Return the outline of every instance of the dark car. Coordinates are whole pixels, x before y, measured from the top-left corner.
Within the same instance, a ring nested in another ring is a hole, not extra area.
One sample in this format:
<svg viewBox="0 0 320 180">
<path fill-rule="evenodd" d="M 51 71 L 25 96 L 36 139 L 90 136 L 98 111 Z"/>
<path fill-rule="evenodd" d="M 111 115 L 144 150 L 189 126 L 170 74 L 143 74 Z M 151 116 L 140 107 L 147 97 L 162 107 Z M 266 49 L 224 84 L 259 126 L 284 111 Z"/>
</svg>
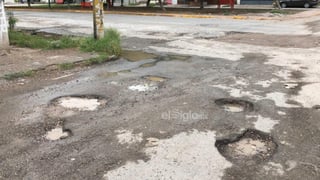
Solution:
<svg viewBox="0 0 320 180">
<path fill-rule="evenodd" d="M 291 7 L 300 7 L 309 8 L 315 6 L 319 3 L 319 0 L 281 0 L 279 1 L 282 8 Z"/>
</svg>

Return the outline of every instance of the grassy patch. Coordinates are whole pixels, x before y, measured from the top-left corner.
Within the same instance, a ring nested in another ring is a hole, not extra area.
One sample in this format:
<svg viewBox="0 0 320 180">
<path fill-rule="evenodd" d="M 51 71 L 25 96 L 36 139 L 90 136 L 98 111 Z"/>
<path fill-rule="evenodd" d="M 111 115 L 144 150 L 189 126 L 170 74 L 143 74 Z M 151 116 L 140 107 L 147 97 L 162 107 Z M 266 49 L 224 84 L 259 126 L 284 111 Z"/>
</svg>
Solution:
<svg viewBox="0 0 320 180">
<path fill-rule="evenodd" d="M 9 80 L 13 80 L 19 78 L 26 77 L 30 77 L 34 75 L 35 71 L 34 70 L 30 70 L 28 71 L 13 73 L 8 74 L 4 75 L 4 79 Z"/>
<path fill-rule="evenodd" d="M 75 64 L 73 63 L 61 63 L 63 64 L 59 64 L 58 66 L 60 70 L 69 70 L 74 68 L 75 66 Z"/>
<path fill-rule="evenodd" d="M 64 36 L 61 38 L 57 39 L 50 37 L 44 37 L 36 35 L 32 35 L 27 33 L 16 31 L 10 31 L 9 34 L 10 43 L 11 45 L 15 45 L 20 47 L 24 47 L 36 49 L 59 49 L 77 47 L 79 46 L 79 38 L 73 38 L 68 36 Z"/>
<path fill-rule="evenodd" d="M 101 54 L 97 57 L 91 58 L 87 60 L 86 60 L 84 64 L 87 66 L 99 64 L 101 64 L 108 61 L 109 60 L 108 55 L 104 54 Z"/>
<path fill-rule="evenodd" d="M 270 12 L 270 13 L 275 14 L 291 14 L 289 12 L 281 9 L 272 9 Z"/>
<path fill-rule="evenodd" d="M 9 32 L 10 39 L 10 43 L 17 46 L 21 47 L 25 47 L 37 49 L 43 49 L 47 50 L 80 47 L 81 50 L 87 52 L 95 52 L 99 54 L 99 56 L 92 58 L 79 62 L 68 63 L 64 63 L 57 65 L 59 70 L 69 70 L 74 68 L 78 66 L 88 66 L 92 65 L 101 64 L 110 60 L 110 56 L 118 56 L 121 54 L 120 35 L 117 30 L 113 29 L 108 29 L 105 31 L 105 35 L 102 39 L 96 40 L 93 38 L 78 38 L 65 36 L 51 37 L 46 37 L 42 35 L 33 35 L 29 33 L 14 31 Z M 13 80 L 18 78 L 34 76 L 35 72 L 39 72 L 39 70 L 28 70 L 30 71 L 19 72 L 7 74 L 3 76 L 4 79 L 9 80 Z"/>
<path fill-rule="evenodd" d="M 120 35 L 118 31 L 114 29 L 107 29 L 103 38 L 98 40 L 96 40 L 93 38 L 88 38 L 84 39 L 80 46 L 80 48 L 82 51 L 89 52 L 96 52 L 105 53 L 108 55 L 113 55 L 118 56 L 122 53 L 121 52 Z"/>
</svg>

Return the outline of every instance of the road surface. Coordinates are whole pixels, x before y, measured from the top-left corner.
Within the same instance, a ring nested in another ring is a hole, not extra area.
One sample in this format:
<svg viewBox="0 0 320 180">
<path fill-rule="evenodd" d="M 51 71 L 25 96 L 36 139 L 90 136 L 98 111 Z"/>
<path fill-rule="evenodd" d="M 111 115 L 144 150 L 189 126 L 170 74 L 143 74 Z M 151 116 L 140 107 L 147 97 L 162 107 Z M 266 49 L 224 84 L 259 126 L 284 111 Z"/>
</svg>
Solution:
<svg viewBox="0 0 320 180">
<path fill-rule="evenodd" d="M 298 180 L 302 179 L 315 180 L 320 178 L 320 94 L 320 66 L 319 35 L 320 17 L 312 16 L 305 18 L 294 16 L 264 20 L 221 18 L 200 19 L 188 18 L 109 15 L 105 17 L 105 26 L 115 28 L 121 32 L 124 51 L 123 56 L 116 61 L 82 71 L 67 78 L 55 79 L 45 78 L 37 81 L 27 80 L 25 85 L 17 91 L 14 87 L 6 91 L 1 91 L 0 112 L 0 179 L 198 179 L 237 179 L 283 179 Z M 19 19 L 17 27 L 43 32 L 65 34 L 90 35 L 92 31 L 91 14 L 71 13 L 46 13 L 18 11 L 14 15 Z"/>
</svg>

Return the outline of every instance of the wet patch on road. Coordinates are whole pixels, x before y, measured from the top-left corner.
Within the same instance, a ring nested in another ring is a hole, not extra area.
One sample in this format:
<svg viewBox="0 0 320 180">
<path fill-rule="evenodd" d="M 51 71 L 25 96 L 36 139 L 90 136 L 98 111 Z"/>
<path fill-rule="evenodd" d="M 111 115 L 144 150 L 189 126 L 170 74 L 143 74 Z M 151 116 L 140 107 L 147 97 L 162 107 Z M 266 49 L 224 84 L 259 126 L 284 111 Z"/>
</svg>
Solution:
<svg viewBox="0 0 320 180">
<path fill-rule="evenodd" d="M 216 104 L 223 109 L 228 112 L 235 112 L 233 113 L 242 112 L 250 112 L 254 110 L 254 106 L 253 103 L 249 102 L 249 101 L 237 99 L 222 98 L 220 99 L 215 100 L 215 104 Z"/>
<path fill-rule="evenodd" d="M 157 56 L 159 57 L 155 58 L 155 61 L 154 62 L 150 62 L 142 64 L 138 67 L 140 67 L 144 68 L 151 67 L 155 66 L 158 62 L 167 61 L 180 61 L 185 62 L 190 61 L 188 60 L 192 57 L 190 56 L 180 55 L 172 54 L 168 54 L 170 55 L 162 56 Z"/>
<path fill-rule="evenodd" d="M 234 138 L 221 139 L 216 141 L 215 145 L 220 153 L 229 160 L 236 163 L 253 164 L 257 164 L 263 161 L 269 160 L 276 151 L 278 146 L 270 135 L 260 131 L 252 129 L 248 129 L 242 134 Z"/>
</svg>

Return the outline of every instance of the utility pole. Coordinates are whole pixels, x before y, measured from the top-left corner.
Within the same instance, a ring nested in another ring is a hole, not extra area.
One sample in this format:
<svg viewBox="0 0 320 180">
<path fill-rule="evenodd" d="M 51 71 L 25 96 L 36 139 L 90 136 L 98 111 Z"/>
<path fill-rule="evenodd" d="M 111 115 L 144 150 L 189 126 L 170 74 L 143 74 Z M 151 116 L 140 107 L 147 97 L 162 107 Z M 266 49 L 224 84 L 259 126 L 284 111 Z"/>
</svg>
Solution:
<svg viewBox="0 0 320 180">
<path fill-rule="evenodd" d="M 8 26 L 7 22 L 6 15 L 4 7 L 4 1 L 2 0 L 0 0 L 0 49 L 5 49 L 9 48 L 9 43 L 8 30 Z"/>
<path fill-rule="evenodd" d="M 93 22 L 94 38 L 96 39 L 100 39 L 104 37 L 104 31 L 103 14 L 103 0 L 93 0 Z"/>
</svg>

